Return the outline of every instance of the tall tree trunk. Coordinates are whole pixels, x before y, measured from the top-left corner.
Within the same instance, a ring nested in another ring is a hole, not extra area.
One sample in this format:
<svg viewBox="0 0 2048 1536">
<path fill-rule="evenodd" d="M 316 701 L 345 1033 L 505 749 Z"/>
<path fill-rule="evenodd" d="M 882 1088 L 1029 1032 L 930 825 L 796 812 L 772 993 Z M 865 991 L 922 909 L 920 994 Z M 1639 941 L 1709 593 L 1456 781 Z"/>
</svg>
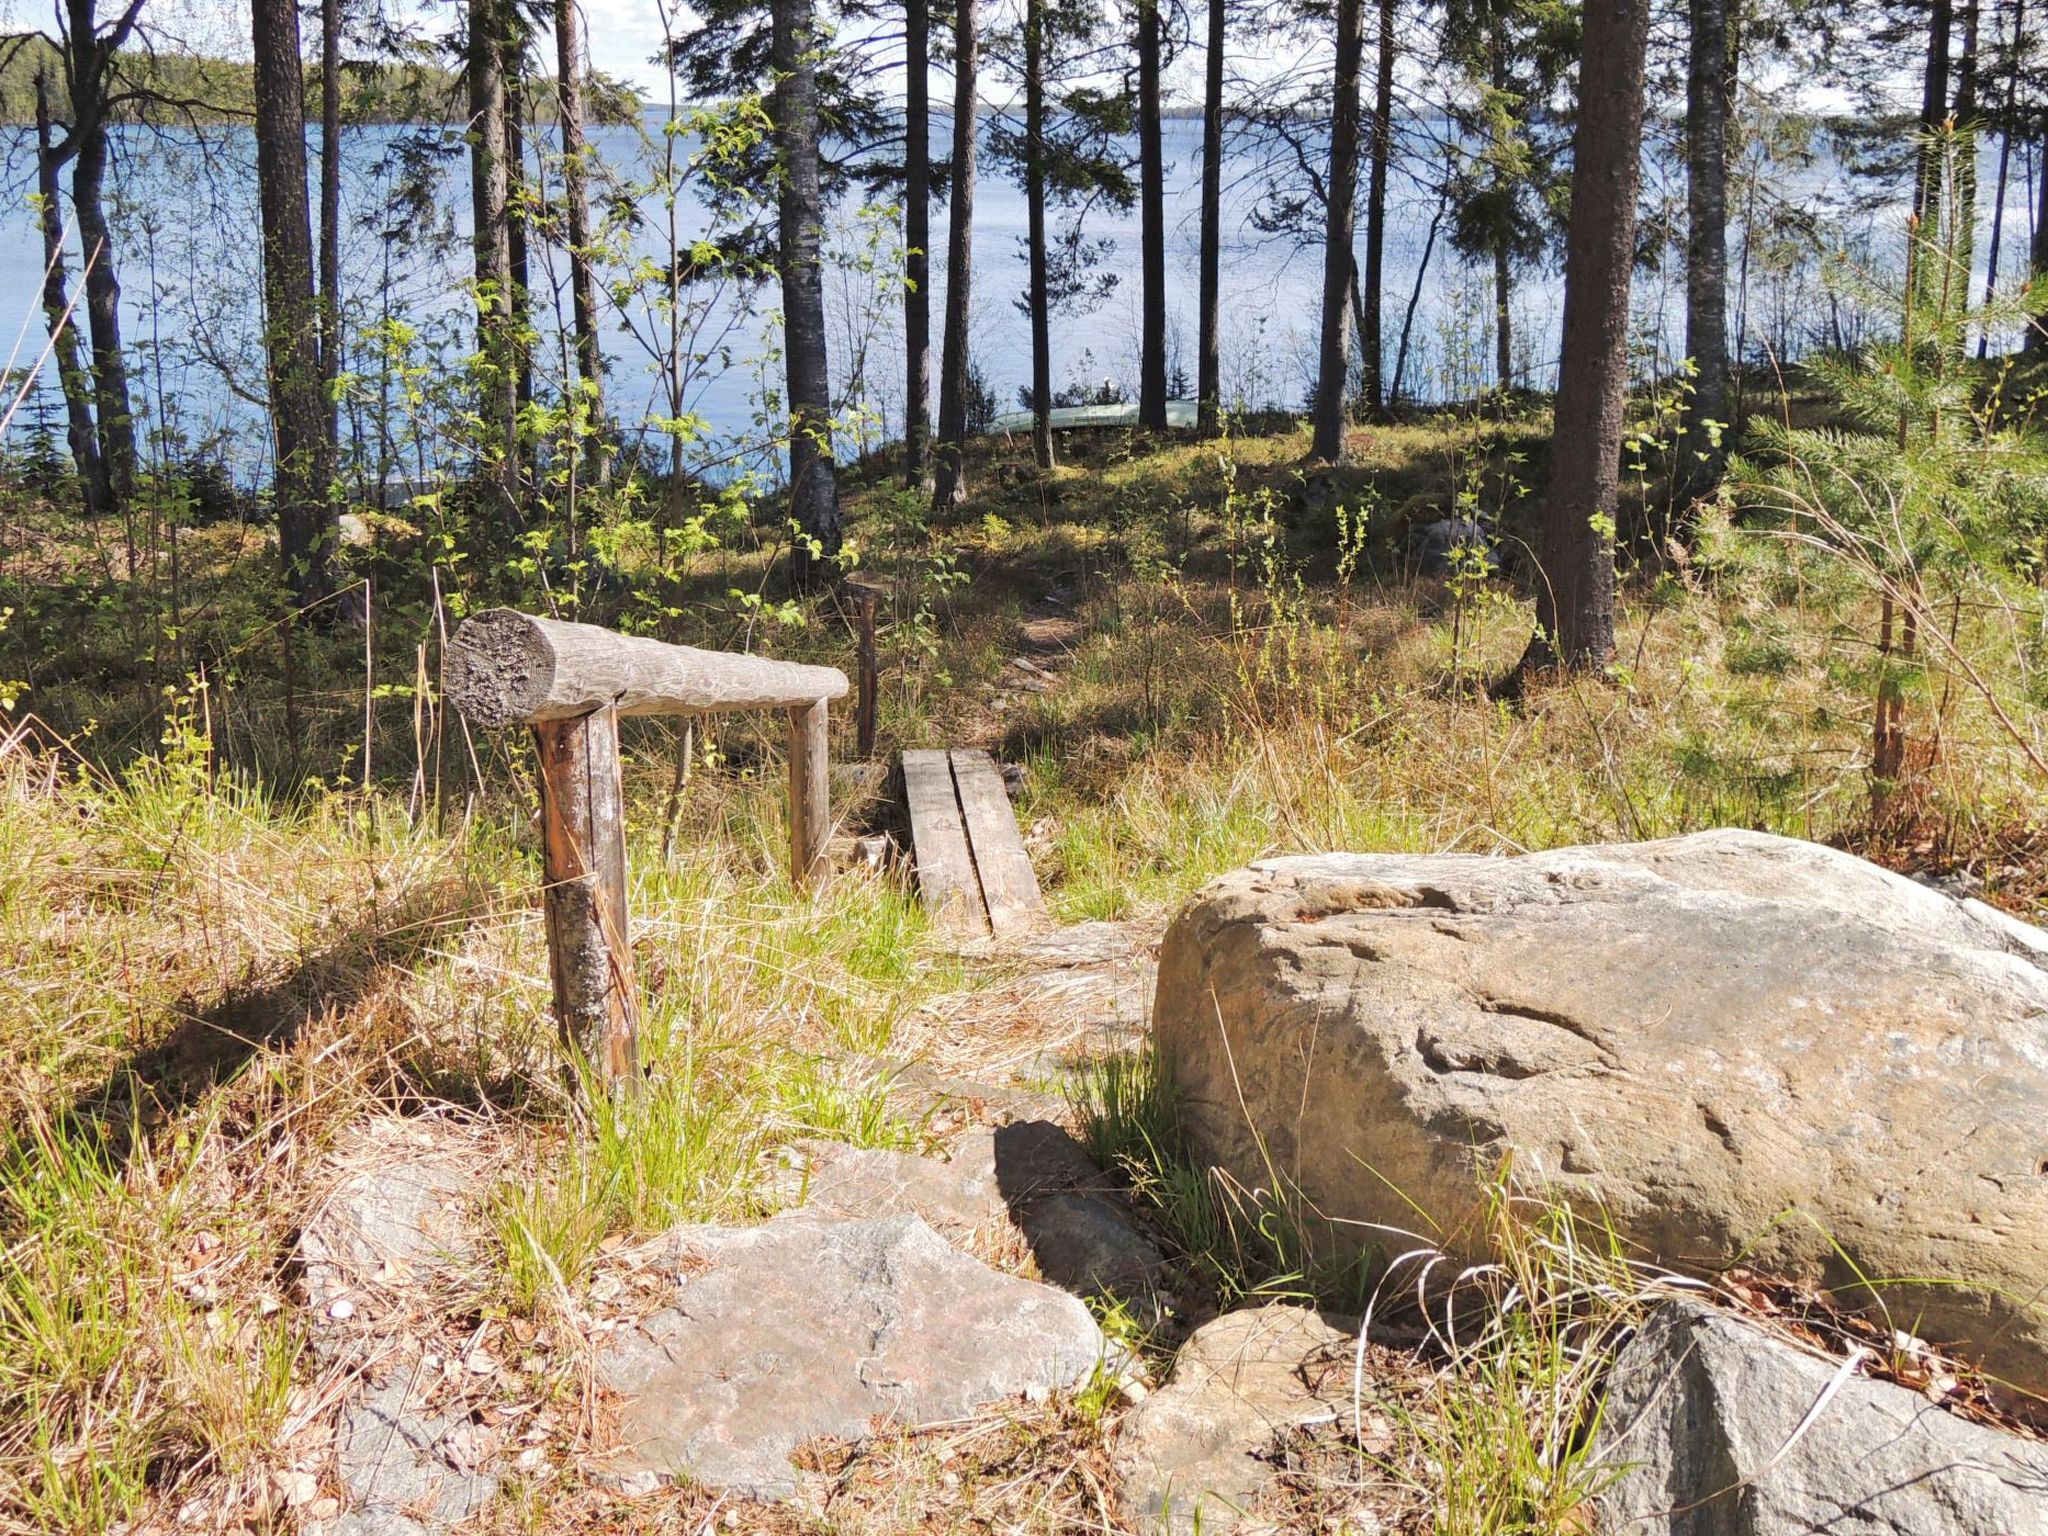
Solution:
<svg viewBox="0 0 2048 1536">
<path fill-rule="evenodd" d="M 298 11 L 294 0 L 255 0 L 252 13 L 252 46 L 269 388 L 276 453 L 276 497 L 283 572 L 296 605 L 302 609 L 333 594 L 332 550 L 335 520 L 320 346 L 320 309 L 315 293 L 313 243 L 307 203 L 306 128 Z"/>
<path fill-rule="evenodd" d="M 339 454 L 339 396 L 336 386 L 343 366 L 345 345 L 341 327 L 340 242 L 341 210 L 341 93 L 342 27 L 341 0 L 321 0 L 321 166 L 319 228 L 319 269 L 321 377 L 327 393 L 326 428 L 330 453 Z"/>
<path fill-rule="evenodd" d="M 1497 231 L 1492 251 L 1495 311 L 1494 324 L 1496 376 L 1498 390 L 1504 397 L 1512 389 L 1514 375 L 1512 305 L 1513 263 L 1506 230 Z M 1492 87 L 1497 97 L 1504 96 L 1510 89 L 1504 22 L 1498 5 L 1489 8 L 1489 53 Z M 1512 189 L 1502 188 L 1503 204 L 1512 201 Z M 1496 176 L 1504 176 L 1505 172 L 1496 164 Z M 1503 127 L 1495 131 L 1503 134 L 1512 131 Z"/>
<path fill-rule="evenodd" d="M 582 53 L 577 0 L 556 0 L 557 78 L 563 154 L 563 178 L 570 266 L 575 353 L 578 381 L 589 416 L 591 436 L 587 462 L 591 477 L 601 481 L 608 476 L 610 459 L 604 411 L 603 365 L 597 308 L 597 287 L 591 247 L 591 221 L 588 188 L 588 149 L 585 137 Z"/>
<path fill-rule="evenodd" d="M 35 78 L 37 125 L 37 183 L 45 262 L 42 301 L 52 341 L 52 353 L 66 410 L 68 445 L 79 475 L 87 517 L 106 515 L 115 509 L 94 427 L 90 376 L 82 361 L 69 291 L 59 179 L 61 156 L 53 141 L 46 75 L 39 70 Z"/>
<path fill-rule="evenodd" d="M 1387 392 L 1387 405 L 1390 410 L 1398 406 L 1401 401 L 1413 327 L 1426 275 L 1436 247 L 1442 224 L 1448 210 L 1448 188 L 1440 194 L 1429 225 L 1424 246 L 1404 312 L 1393 374 Z"/>
<path fill-rule="evenodd" d="M 1492 252 L 1493 272 L 1495 357 L 1496 385 L 1501 394 L 1506 395 L 1513 386 L 1512 259 L 1505 241 L 1496 241 Z"/>
<path fill-rule="evenodd" d="M 773 61 L 778 81 L 773 114 L 779 158 L 779 263 L 784 311 L 786 386 L 790 416 L 790 501 L 795 530 L 791 548 L 791 578 L 799 589 L 809 588 L 825 575 L 841 550 L 842 532 L 833 447 L 821 248 L 824 210 L 819 159 L 819 109 L 816 70 L 817 35 L 812 0 L 772 0 Z"/>
<path fill-rule="evenodd" d="M 1731 90 L 1727 0 L 1690 0 L 1690 40 L 1686 131 L 1688 224 L 1686 282 L 1686 350 L 1694 368 L 1691 407 L 1679 448 L 1678 494 L 1687 501 L 1710 494 L 1720 481 L 1725 459 L 1719 431 L 1708 423 L 1728 424 L 1729 384 L 1726 303 L 1727 296 L 1726 195 L 1728 116 Z"/>
<path fill-rule="evenodd" d="M 510 0 L 469 0 L 468 78 L 474 274 L 477 286 L 480 417 L 483 424 L 488 475 L 502 496 L 502 513 L 515 522 L 518 514 L 518 372 L 514 334 L 516 316 L 509 217 L 508 133 L 502 44 L 507 25 L 500 11 Z"/>
<path fill-rule="evenodd" d="M 1981 0 L 1966 0 L 1962 20 L 1962 51 L 1957 63 L 1952 117 L 1964 136 L 1954 173 L 1953 208 L 1956 222 L 1951 279 L 1942 285 L 1942 293 L 1950 295 L 1952 307 L 1967 307 L 1971 277 L 1973 273 L 1978 193 L 1977 136 Z"/>
<path fill-rule="evenodd" d="M 1163 33 L 1160 0 L 1138 0 L 1137 56 L 1139 95 L 1138 129 L 1140 152 L 1141 269 L 1142 278 L 1139 426 L 1156 432 L 1166 429 L 1168 400 L 1164 174 L 1160 93 L 1160 79 Z"/>
<path fill-rule="evenodd" d="M 1221 387 L 1220 308 L 1221 187 L 1223 152 L 1223 107 L 1228 0 L 1209 0 L 1204 105 L 1204 126 L 1199 251 L 1198 430 L 1203 437 L 1216 436 L 1222 429 Z"/>
<path fill-rule="evenodd" d="M 928 0 L 906 0 L 905 283 L 904 287 L 906 371 L 905 422 L 905 478 L 908 486 L 921 486 L 927 474 L 926 440 L 929 434 L 931 373 L 929 269 L 931 188 L 930 151 L 929 50 L 931 20 Z"/>
<path fill-rule="evenodd" d="M 2035 221 L 2031 236 L 2029 257 L 2030 272 L 2037 278 L 2048 273 L 2048 141 L 2040 146 L 2039 158 L 2042 170 L 2035 198 Z M 2023 351 L 2028 356 L 2048 355 L 2048 325 L 2036 317 L 2029 325 Z"/>
<path fill-rule="evenodd" d="M 1918 150 L 1913 209 L 1924 229 L 1936 215 L 1942 175 L 1942 155 L 1933 138 L 1949 111 L 1950 39 L 1953 19 L 1952 0 L 1933 0 L 1930 6 L 1928 41 L 1924 69 L 1920 129 L 1924 138 Z M 1933 263 L 1922 263 L 1923 288 Z"/>
<path fill-rule="evenodd" d="M 976 0 L 955 0 L 956 16 L 952 143 L 952 175 L 949 205 L 947 275 L 934 507 L 944 511 L 956 507 L 967 494 L 962 462 L 967 431 L 972 235 L 976 180 L 978 20 Z"/>
<path fill-rule="evenodd" d="M 1521 665 L 1526 669 L 1560 665 L 1574 671 L 1604 667 L 1614 655 L 1614 531 L 1626 395 L 1629 294 L 1635 239 L 1649 0 L 1586 0 L 1566 254 L 1562 352 L 1553 439 L 1556 444 L 1540 542 L 1536 632 Z"/>
<path fill-rule="evenodd" d="M 1363 0 L 1337 0 L 1330 165 L 1327 181 L 1327 215 L 1317 387 L 1312 456 L 1334 464 L 1345 460 L 1350 364 L 1350 321 L 1348 301 L 1354 270 L 1354 218 L 1360 138 L 1360 78 L 1363 49 Z"/>
<path fill-rule="evenodd" d="M 104 204 L 104 185 L 108 150 L 106 130 L 96 111 L 90 123 L 74 123 L 76 157 L 73 169 L 73 206 L 81 243 L 88 264 L 83 277 L 88 315 L 99 449 L 115 505 L 125 505 L 135 492 L 136 442 L 120 324 L 120 292 L 114 250 Z"/>
<path fill-rule="evenodd" d="M 512 285 L 513 337 L 517 402 L 522 409 L 533 401 L 532 350 L 526 340 L 532 323 L 528 198 L 525 131 L 526 97 L 521 85 L 523 49 L 518 35 L 508 33 L 500 56 L 504 67 L 506 112 L 507 238 Z M 508 8 L 499 15 L 520 25 L 517 10 Z"/>
<path fill-rule="evenodd" d="M 1364 393 L 1368 409 L 1377 417 L 1385 408 L 1383 322 L 1384 253 L 1387 191 L 1393 140 L 1393 94 L 1397 46 L 1394 32 L 1398 0 L 1379 0 L 1375 90 L 1370 142 L 1365 241 L 1366 248 L 1359 344 L 1364 369 Z"/>
<path fill-rule="evenodd" d="M 1026 0 L 1024 43 L 1026 114 L 1025 165 L 1034 423 L 1033 434 L 1035 462 L 1043 469 L 1052 469 L 1056 463 L 1050 418 L 1051 408 L 1050 307 L 1047 239 L 1044 52 L 1045 0 Z"/>
<path fill-rule="evenodd" d="M 1996 295 L 2001 253 L 2005 205 L 2009 183 L 2012 145 L 2015 127 L 2014 111 L 2019 74 L 2018 61 L 2024 53 L 2025 0 L 2015 0 L 2010 55 L 2012 63 L 2007 75 L 1999 130 L 2000 146 L 1994 205 L 1987 256 L 1987 276 L 1983 303 L 1990 306 Z M 1979 336 L 1978 355 L 1980 360 L 1987 356 L 1990 338 L 1988 332 Z"/>
</svg>

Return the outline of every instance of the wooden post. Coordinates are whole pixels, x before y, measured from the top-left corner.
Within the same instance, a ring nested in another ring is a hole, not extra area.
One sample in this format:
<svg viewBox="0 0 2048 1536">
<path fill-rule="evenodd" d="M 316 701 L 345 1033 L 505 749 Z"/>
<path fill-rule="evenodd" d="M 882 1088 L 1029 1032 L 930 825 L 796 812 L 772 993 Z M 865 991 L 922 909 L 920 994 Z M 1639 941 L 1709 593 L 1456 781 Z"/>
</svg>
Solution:
<svg viewBox="0 0 2048 1536">
<path fill-rule="evenodd" d="M 576 718 L 537 722 L 533 727 L 540 769 L 546 921 L 555 1012 L 566 1043 L 599 1069 L 613 1090 L 637 1086 L 639 1010 L 628 927 L 623 799 L 616 710 L 606 707 Z"/>
<path fill-rule="evenodd" d="M 858 696 L 856 722 L 858 756 L 864 761 L 872 758 L 875 748 L 877 727 L 879 667 L 876 633 L 876 618 L 879 590 L 865 583 L 849 583 L 855 597 L 857 625 Z"/>
<path fill-rule="evenodd" d="M 790 725 L 789 769 L 790 775 L 789 809 L 792 849 L 792 884 L 801 889 L 812 888 L 823 882 L 828 870 L 827 847 L 830 832 L 828 703 L 823 699 L 788 710 Z"/>
</svg>

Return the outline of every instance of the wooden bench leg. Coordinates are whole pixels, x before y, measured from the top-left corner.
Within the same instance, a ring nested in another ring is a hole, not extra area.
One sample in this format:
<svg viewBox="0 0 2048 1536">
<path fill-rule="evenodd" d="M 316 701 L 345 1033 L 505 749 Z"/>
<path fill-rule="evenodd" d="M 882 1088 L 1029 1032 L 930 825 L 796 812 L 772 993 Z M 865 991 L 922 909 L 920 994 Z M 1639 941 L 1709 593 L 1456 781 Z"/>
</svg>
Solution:
<svg viewBox="0 0 2048 1536">
<path fill-rule="evenodd" d="M 637 1039 L 640 1019 L 627 912 L 624 812 L 616 711 L 606 708 L 577 718 L 536 723 L 533 728 L 540 768 L 546 921 L 555 1012 L 566 1043 L 601 1070 L 611 1090 L 636 1088 L 639 1078 Z"/>
<path fill-rule="evenodd" d="M 790 823 L 792 848 L 791 883 L 801 890 L 821 887 L 828 873 L 828 843 L 830 832 L 829 755 L 828 704 L 824 699 L 790 709 Z"/>
</svg>

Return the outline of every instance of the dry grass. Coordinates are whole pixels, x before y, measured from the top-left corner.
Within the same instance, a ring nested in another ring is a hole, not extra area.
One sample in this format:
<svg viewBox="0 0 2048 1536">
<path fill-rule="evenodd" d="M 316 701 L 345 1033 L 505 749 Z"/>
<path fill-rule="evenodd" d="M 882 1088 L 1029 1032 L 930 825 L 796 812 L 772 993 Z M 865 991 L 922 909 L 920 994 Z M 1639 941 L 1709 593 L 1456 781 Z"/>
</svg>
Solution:
<svg viewBox="0 0 2048 1536">
<path fill-rule="evenodd" d="M 180 644 L 239 659 L 201 695 L 164 700 L 119 621 L 69 634 L 38 660 L 17 624 L 0 662 L 56 724 L 0 741 L 0 1531 L 295 1527 L 290 1474 L 321 1468 L 334 1384 L 305 1348 L 294 1247 L 336 1137 L 372 1112 L 455 1114 L 504 1181 L 481 1207 L 495 1263 L 465 1307 L 435 1324 L 511 1328 L 553 1398 L 544 1475 L 515 1479 L 492 1518 L 501 1530 L 699 1530 L 734 1513 L 714 1496 L 682 1491 L 630 1502 L 580 1482 L 587 1388 L 561 1333 L 616 1261 L 605 1241 L 684 1219 L 761 1213 L 773 1201 L 773 1150 L 804 1135 L 889 1144 L 915 1132 L 891 1113 L 876 1057 L 933 1045 L 964 1012 L 934 999 L 980 987 L 999 1008 L 1002 970 L 950 954 L 893 878 L 851 874 L 817 899 L 787 890 L 777 746 L 758 722 L 724 724 L 670 813 L 677 735 L 652 725 L 630 735 L 635 915 L 657 1088 L 631 1120 L 581 1121 L 556 1072 L 524 772 L 517 743 L 464 744 L 417 699 L 374 694 L 434 675 L 438 614 L 393 600 L 380 612 L 371 678 L 376 770 L 362 791 L 360 637 L 325 641 L 297 698 L 310 781 L 288 795 L 258 785 L 284 761 L 284 716 L 248 538 L 210 529 L 185 546 L 194 620 Z M 2039 787 L 1971 696 L 1952 693 L 1917 820 L 1875 843 L 1866 830 L 1868 719 L 1852 598 L 1796 562 L 1758 560 L 1640 582 L 1629 590 L 1619 684 L 1560 685 L 1497 704 L 1475 685 L 1515 659 L 1529 620 L 1512 587 L 1409 584 L 1393 568 L 1400 523 L 1449 510 L 1470 485 L 1511 525 L 1528 512 L 1516 460 L 1539 449 L 1534 428 L 1422 424 L 1377 433 L 1327 495 L 1300 485 L 1296 436 L 1142 451 L 1120 434 L 1074 443 L 1069 467 L 1046 478 L 992 450 L 972 516 L 930 529 L 887 513 L 893 493 L 873 479 L 856 496 L 870 563 L 897 583 L 885 630 L 884 746 L 985 743 L 1028 769 L 1023 815 L 1052 904 L 1067 918 L 1158 915 L 1206 877 L 1264 853 L 1329 848 L 1496 851 L 1741 824 L 1848 843 L 1905 866 L 1974 869 L 1992 896 L 2025 913 L 2048 887 Z M 734 1528 L 801 1531 L 1113 1529 L 1102 1464 L 1107 1406 L 1085 1402 L 819 1453 L 819 1497 L 782 1511 L 739 1510 Z M 677 600 L 698 639 L 848 663 L 851 637 L 834 613 L 769 633 L 722 594 L 762 586 L 767 550 L 720 555 Z M 1415 1521 L 1427 1417 L 1414 1399 L 1373 1480 L 1339 1479 L 1304 1446 L 1289 1516 L 1303 1529 L 1340 1529 L 1364 1494 Z M 78 584 L 106 564 L 87 542 L 68 551 L 37 543 L 35 581 Z M 1377 530 L 1348 565 L 1337 552 L 1347 525 Z M 1014 668 L 1030 617 L 1049 640 Z"/>
</svg>

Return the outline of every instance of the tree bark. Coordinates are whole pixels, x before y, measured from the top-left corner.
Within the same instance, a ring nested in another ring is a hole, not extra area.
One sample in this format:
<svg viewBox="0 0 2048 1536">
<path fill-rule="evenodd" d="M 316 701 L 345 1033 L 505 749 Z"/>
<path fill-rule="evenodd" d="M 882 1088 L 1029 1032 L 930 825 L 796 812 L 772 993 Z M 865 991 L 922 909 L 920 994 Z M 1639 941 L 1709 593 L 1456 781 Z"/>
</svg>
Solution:
<svg viewBox="0 0 2048 1536">
<path fill-rule="evenodd" d="M 906 0 L 905 283 L 904 287 L 906 371 L 905 424 L 905 477 L 907 485 L 919 487 L 926 480 L 931 378 L 929 264 L 931 195 L 929 71 L 930 12 L 928 0 Z"/>
<path fill-rule="evenodd" d="M 1996 296 L 2001 254 L 2005 203 L 2009 183 L 2012 143 L 2016 125 L 2014 111 L 2019 73 L 2017 62 L 2023 56 L 2025 32 L 2025 0 L 2014 0 L 2011 57 L 2014 63 L 2007 76 L 2000 127 L 2000 147 L 1995 196 L 1987 256 L 1987 276 L 1983 302 L 1989 306 Z M 1980 335 L 1977 354 L 1980 360 L 1987 356 L 1990 336 L 1986 333 Z"/>
<path fill-rule="evenodd" d="M 1513 263 L 1505 229 L 1497 233 L 1492 252 L 1494 282 L 1496 369 L 1497 388 L 1504 397 L 1514 387 L 1512 306 Z M 1504 22 L 1498 6 L 1489 8 L 1491 84 L 1497 96 L 1505 96 L 1510 89 Z M 1502 198 L 1504 202 L 1511 200 L 1511 192 Z"/>
<path fill-rule="evenodd" d="M 1649 0 L 1586 0 L 1577 127 L 1574 135 L 1570 218 L 1567 237 L 1562 348 L 1551 477 L 1540 541 L 1536 632 L 1522 661 L 1523 671 L 1556 665 L 1575 671 L 1603 668 L 1614 657 L 1614 530 L 1626 396 L 1629 296 L 1634 250 Z"/>
<path fill-rule="evenodd" d="M 1198 430 L 1203 437 L 1215 436 L 1222 430 L 1220 320 L 1221 185 L 1223 152 L 1223 106 L 1228 0 L 1209 0 L 1204 105 L 1204 126 L 1199 259 Z"/>
<path fill-rule="evenodd" d="M 78 146 L 73 172 L 73 206 L 81 243 L 89 263 L 83 278 L 88 316 L 99 448 L 116 506 L 124 504 L 134 495 L 136 443 L 120 323 L 120 292 L 113 244 L 104 206 L 104 184 L 108 149 L 104 124 L 96 119 L 88 126 L 74 129 Z"/>
<path fill-rule="evenodd" d="M 1041 469 L 1052 469 L 1056 463 L 1051 424 L 1050 307 L 1046 215 L 1045 83 L 1043 54 L 1046 0 L 1026 0 L 1023 44 L 1026 106 L 1025 176 L 1026 180 L 1030 326 L 1032 339 L 1033 439 L 1035 461 Z"/>
<path fill-rule="evenodd" d="M 1164 431 L 1167 425 L 1167 325 L 1164 184 L 1160 81 L 1163 29 L 1159 0 L 1137 0 L 1138 24 L 1136 45 L 1139 93 L 1141 304 L 1139 426 L 1152 431 Z"/>
<path fill-rule="evenodd" d="M 114 505 L 93 422 L 91 378 L 82 360 L 69 290 L 59 178 L 60 152 L 54 142 L 46 75 L 39 71 L 35 78 L 39 212 L 45 260 L 42 299 L 67 420 L 67 442 L 80 479 L 85 514 L 90 518 L 113 512 Z"/>
<path fill-rule="evenodd" d="M 1948 113 L 1950 68 L 1950 37 L 1953 20 L 1952 0 L 1931 0 L 1928 41 L 1924 70 L 1920 128 L 1924 138 L 1918 150 L 1913 210 L 1925 228 L 1936 213 L 1942 174 L 1942 156 L 1931 136 L 1939 129 Z M 1932 263 L 1920 263 L 1924 288 Z"/>
<path fill-rule="evenodd" d="M 528 193 L 526 164 L 525 97 L 522 84 L 524 50 L 523 33 L 507 32 L 500 51 L 505 80 L 505 137 L 507 184 L 507 239 L 510 262 L 513 320 L 511 341 L 516 377 L 516 399 L 522 411 L 534 401 L 532 351 L 526 339 L 532 328 Z M 509 7 L 499 15 L 517 27 L 524 26 L 515 8 Z"/>
<path fill-rule="evenodd" d="M 314 249 L 307 202 L 306 125 L 298 11 L 294 0 L 255 0 L 252 10 L 252 43 L 258 183 L 261 209 L 266 351 L 276 466 L 276 493 L 280 553 L 294 604 L 302 610 L 332 595 L 335 515 L 332 499 L 332 461 L 320 349 L 321 316 L 314 285 Z"/>
<path fill-rule="evenodd" d="M 1318 373 L 1312 456 L 1328 463 L 1341 463 L 1346 455 L 1345 430 L 1348 416 L 1351 343 L 1348 303 L 1354 264 L 1355 199 L 1360 141 L 1360 79 L 1363 50 L 1363 0 L 1337 0 L 1330 163 L 1327 181 L 1327 216 Z"/>
<path fill-rule="evenodd" d="M 500 494 L 507 517 L 517 521 L 518 462 L 518 373 L 513 332 L 515 319 L 509 213 L 508 135 L 502 45 L 506 26 L 499 9 L 510 0 L 469 0 L 467 72 L 473 225 L 473 255 L 478 307 L 479 400 L 488 476 Z"/>
<path fill-rule="evenodd" d="M 976 186 L 978 20 L 976 0 L 956 0 L 955 61 L 952 136 L 952 176 L 949 205 L 947 276 L 934 508 L 947 511 L 959 505 L 966 493 L 963 463 L 969 376 L 969 330 L 972 270 L 972 232 Z"/>
<path fill-rule="evenodd" d="M 819 159 L 819 112 L 816 60 L 818 44 L 812 0 L 772 0 L 773 62 L 777 78 L 774 117 L 779 158 L 779 263 L 784 312 L 786 385 L 790 418 L 790 505 L 795 528 L 789 568 L 794 585 L 805 590 L 824 576 L 841 551 L 842 531 L 833 446 L 821 248 L 824 210 Z"/>
<path fill-rule="evenodd" d="M 1374 107 L 1372 116 L 1365 238 L 1366 246 L 1359 341 L 1364 380 L 1364 395 L 1369 412 L 1378 416 L 1385 408 L 1383 323 L 1384 253 L 1387 190 L 1393 140 L 1393 96 L 1396 56 L 1395 25 L 1398 0 L 1379 0 Z"/>
<path fill-rule="evenodd" d="M 610 459 L 604 411 L 603 364 L 597 308 L 597 287 L 591 247 L 591 224 L 587 174 L 588 149 L 585 137 L 582 54 L 577 0 L 556 0 L 555 21 L 564 190 L 570 268 L 575 356 L 579 384 L 589 416 L 591 437 L 586 461 L 592 478 L 602 481 L 608 476 Z"/>
<path fill-rule="evenodd" d="M 342 27 L 341 0 L 321 0 L 321 166 L 319 228 L 320 357 L 322 382 L 327 394 L 326 427 L 328 450 L 338 461 L 340 404 L 337 384 L 343 367 L 345 344 L 341 328 L 340 243 L 341 209 L 341 95 Z"/>
<path fill-rule="evenodd" d="M 1731 87 L 1727 0 L 1690 0 L 1690 39 L 1686 136 L 1688 225 L 1686 280 L 1686 349 L 1694 369 L 1691 406 L 1679 445 L 1679 494 L 1686 501 L 1710 494 L 1721 479 L 1726 453 L 1708 423 L 1728 424 L 1729 386 L 1726 303 L 1727 280 L 1726 207 L 1727 135 Z"/>
<path fill-rule="evenodd" d="M 2036 278 L 2048 273 L 2048 143 L 2044 143 L 2041 149 L 2042 174 L 2035 199 L 2035 223 L 2031 235 L 2029 258 L 2030 271 Z M 2048 325 L 2036 317 L 2029 326 L 2023 351 L 2028 356 L 2048 355 Z"/>
<path fill-rule="evenodd" d="M 1966 134 L 1955 167 L 1953 206 L 1956 224 L 1952 246 L 1952 272 L 1941 288 L 1951 308 L 1967 306 L 1974 256 L 1978 191 L 1976 126 L 1979 79 L 1980 0 L 1968 0 L 1963 10 L 1962 51 L 1956 67 L 1956 83 L 1952 116 L 1958 128 Z"/>
<path fill-rule="evenodd" d="M 86 265 L 82 278 L 89 331 L 97 445 L 115 507 L 124 506 L 133 496 L 137 453 L 130 393 L 121 338 L 120 295 L 116 256 L 104 204 L 104 187 L 109 151 L 105 114 L 109 67 L 133 30 L 143 0 L 130 0 L 119 17 L 102 32 L 95 0 L 64 0 L 66 27 L 66 73 L 72 122 L 66 144 L 72 163 L 72 193 L 74 217 Z"/>
</svg>

